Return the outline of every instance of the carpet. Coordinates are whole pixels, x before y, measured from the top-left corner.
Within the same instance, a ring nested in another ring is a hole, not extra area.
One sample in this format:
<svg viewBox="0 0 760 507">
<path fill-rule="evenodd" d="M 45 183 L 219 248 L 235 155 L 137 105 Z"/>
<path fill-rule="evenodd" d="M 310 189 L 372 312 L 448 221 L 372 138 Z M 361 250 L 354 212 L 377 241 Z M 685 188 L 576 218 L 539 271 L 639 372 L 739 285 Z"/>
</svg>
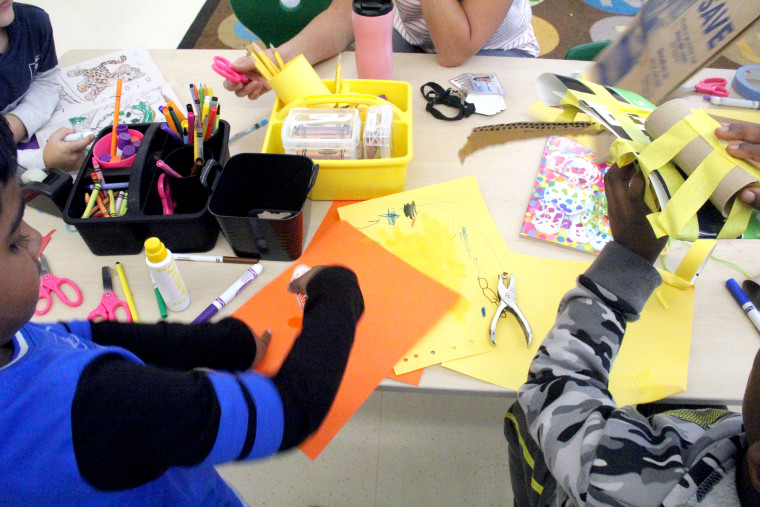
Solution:
<svg viewBox="0 0 760 507">
<path fill-rule="evenodd" d="M 533 12 L 533 26 L 542 49 L 541 57 L 562 59 L 569 48 L 589 42 L 615 39 L 624 29 L 638 10 L 643 0 L 531 0 Z M 208 0 L 180 44 L 179 49 L 240 49 L 257 37 L 243 26 L 234 16 L 228 0 Z M 708 66 L 715 68 L 736 69 L 740 66 L 760 63 L 760 34 L 750 33 L 736 41 Z"/>
</svg>

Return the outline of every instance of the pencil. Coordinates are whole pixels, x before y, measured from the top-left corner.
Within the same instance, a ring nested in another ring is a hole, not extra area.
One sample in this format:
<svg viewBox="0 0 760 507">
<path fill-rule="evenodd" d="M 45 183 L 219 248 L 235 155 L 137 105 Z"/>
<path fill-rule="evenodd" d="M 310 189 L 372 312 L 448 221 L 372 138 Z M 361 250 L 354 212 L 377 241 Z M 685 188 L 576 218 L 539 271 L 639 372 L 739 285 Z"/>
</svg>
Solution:
<svg viewBox="0 0 760 507">
<path fill-rule="evenodd" d="M 274 63 L 270 59 L 263 49 L 257 47 L 258 49 L 258 55 L 263 63 L 270 72 L 272 76 L 277 75 L 278 71 Z"/>
<path fill-rule="evenodd" d="M 126 278 L 124 271 L 120 262 L 116 262 L 116 268 L 127 302 L 129 308 L 132 315 L 132 321 L 139 324 L 139 320 L 134 303 Z"/>
<path fill-rule="evenodd" d="M 265 120 L 260 121 L 238 133 L 229 138 L 230 143 L 258 129 L 262 127 L 268 123 L 268 119 L 263 119 Z"/>
<path fill-rule="evenodd" d="M 275 59 L 280 71 L 284 69 L 285 67 L 284 61 L 282 59 L 278 52 L 270 42 L 270 48 L 273 52 Z"/>
<path fill-rule="evenodd" d="M 340 84 L 342 68 L 342 51 L 338 57 L 336 68 L 336 73 L 334 89 L 334 93 L 339 94 L 340 92 Z"/>
<path fill-rule="evenodd" d="M 271 80 L 273 76 L 269 73 L 265 66 L 259 61 L 255 59 L 254 60 L 254 64 L 256 68 L 259 72 L 267 81 Z"/>
<path fill-rule="evenodd" d="M 118 78 L 117 82 L 115 103 L 114 118 L 112 128 L 112 134 L 110 155 L 113 157 L 116 155 L 117 141 L 117 126 L 119 122 L 120 103 L 122 86 L 122 78 Z"/>
<path fill-rule="evenodd" d="M 256 68 L 262 76 L 268 79 L 272 78 L 271 77 L 270 73 L 253 48 L 254 45 L 252 43 L 247 47 L 248 51 L 248 55 L 252 60 Z"/>
<path fill-rule="evenodd" d="M 259 47 L 253 44 L 250 44 L 251 50 L 248 55 L 254 60 L 254 64 L 261 74 L 268 80 L 272 78 L 277 72 L 275 71 L 271 73 L 269 64 L 268 66 L 265 60 L 269 61 L 268 60 Z"/>
</svg>

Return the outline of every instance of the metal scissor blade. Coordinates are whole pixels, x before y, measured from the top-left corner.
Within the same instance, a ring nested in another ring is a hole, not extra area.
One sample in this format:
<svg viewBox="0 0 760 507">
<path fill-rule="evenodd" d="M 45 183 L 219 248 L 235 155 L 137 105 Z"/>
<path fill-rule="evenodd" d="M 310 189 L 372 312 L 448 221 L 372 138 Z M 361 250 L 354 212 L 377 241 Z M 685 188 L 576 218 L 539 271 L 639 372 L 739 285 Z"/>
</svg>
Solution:
<svg viewBox="0 0 760 507">
<path fill-rule="evenodd" d="M 40 253 L 38 257 L 40 263 L 41 269 L 41 273 L 42 275 L 51 273 L 50 272 L 50 270 L 49 265 L 44 254 Z"/>
<path fill-rule="evenodd" d="M 113 287 L 111 274 L 109 266 L 102 266 L 102 281 L 104 292 L 113 291 Z"/>
</svg>

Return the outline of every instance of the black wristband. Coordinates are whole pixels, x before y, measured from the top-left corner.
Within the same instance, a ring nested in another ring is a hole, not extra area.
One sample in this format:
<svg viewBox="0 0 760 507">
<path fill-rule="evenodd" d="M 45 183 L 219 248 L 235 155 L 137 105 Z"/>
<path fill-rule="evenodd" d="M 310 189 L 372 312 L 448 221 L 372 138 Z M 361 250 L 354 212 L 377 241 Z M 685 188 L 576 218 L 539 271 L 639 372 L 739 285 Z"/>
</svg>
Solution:
<svg viewBox="0 0 760 507">
<path fill-rule="evenodd" d="M 429 82 L 421 86 L 420 91 L 427 101 L 426 110 L 432 114 L 437 119 L 449 121 L 455 121 L 469 116 L 475 112 L 475 105 L 466 101 L 460 91 L 449 88 L 445 90 L 439 85 L 433 82 Z M 452 117 L 445 115 L 435 107 L 439 105 L 444 105 L 458 109 L 458 114 Z"/>
</svg>

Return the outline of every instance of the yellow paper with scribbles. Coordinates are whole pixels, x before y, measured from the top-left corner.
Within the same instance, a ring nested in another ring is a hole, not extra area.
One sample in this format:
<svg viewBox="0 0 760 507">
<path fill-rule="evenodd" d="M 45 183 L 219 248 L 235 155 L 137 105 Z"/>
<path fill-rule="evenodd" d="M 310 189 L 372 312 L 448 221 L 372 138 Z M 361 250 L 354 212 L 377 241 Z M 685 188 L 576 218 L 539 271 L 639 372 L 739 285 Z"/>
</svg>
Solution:
<svg viewBox="0 0 760 507">
<path fill-rule="evenodd" d="M 414 267 L 463 296 L 459 303 L 396 364 L 395 371 L 400 374 L 438 363 L 467 375 L 515 390 L 525 381 L 529 365 L 543 339 L 554 323 L 560 299 L 590 263 L 542 259 L 510 251 L 497 229 L 480 193 L 476 178 L 474 176 L 361 202 L 339 209 L 340 217 Z M 650 299 L 640 320 L 630 326 L 610 379 L 610 388 L 619 405 L 649 401 L 683 391 L 686 385 L 693 304 L 693 288 L 670 293 L 670 305 L 667 310 L 654 298 Z M 512 315 L 506 312 L 498 322 L 495 348 L 490 342 L 489 331 L 498 303 L 497 289 L 498 275 L 504 272 L 515 273 L 518 304 L 533 329 L 533 341 L 528 348 L 521 329 Z M 425 300 L 415 308 L 408 308 L 412 312 L 425 312 Z M 382 266 L 378 266 L 378 276 L 382 276 Z"/>
</svg>

